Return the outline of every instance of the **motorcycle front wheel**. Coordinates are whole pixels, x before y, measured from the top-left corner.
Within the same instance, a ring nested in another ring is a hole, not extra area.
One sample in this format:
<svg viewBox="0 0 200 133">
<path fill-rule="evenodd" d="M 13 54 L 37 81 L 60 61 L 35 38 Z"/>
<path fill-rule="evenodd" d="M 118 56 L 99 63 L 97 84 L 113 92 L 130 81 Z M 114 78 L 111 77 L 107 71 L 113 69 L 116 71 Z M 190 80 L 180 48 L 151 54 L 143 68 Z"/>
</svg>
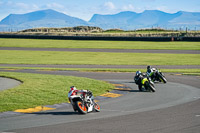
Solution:
<svg viewBox="0 0 200 133">
<path fill-rule="evenodd" d="M 155 85 L 149 84 L 150 90 L 153 92 L 157 91 L 156 90 L 154 86 Z"/>
<path fill-rule="evenodd" d="M 159 79 L 162 81 L 160 82 L 167 83 L 167 80 L 166 79 L 163 75 L 159 74 Z"/>
<path fill-rule="evenodd" d="M 95 101 L 94 103 L 94 108 L 96 112 L 100 112 L 100 107 Z"/>
<path fill-rule="evenodd" d="M 82 101 L 77 101 L 75 102 L 76 108 L 80 114 L 86 114 L 87 113 L 87 109 L 86 105 L 84 105 Z"/>
<path fill-rule="evenodd" d="M 145 89 L 152 92 L 155 92 L 156 90 L 153 84 L 149 83 L 150 82 L 145 82 Z"/>
</svg>

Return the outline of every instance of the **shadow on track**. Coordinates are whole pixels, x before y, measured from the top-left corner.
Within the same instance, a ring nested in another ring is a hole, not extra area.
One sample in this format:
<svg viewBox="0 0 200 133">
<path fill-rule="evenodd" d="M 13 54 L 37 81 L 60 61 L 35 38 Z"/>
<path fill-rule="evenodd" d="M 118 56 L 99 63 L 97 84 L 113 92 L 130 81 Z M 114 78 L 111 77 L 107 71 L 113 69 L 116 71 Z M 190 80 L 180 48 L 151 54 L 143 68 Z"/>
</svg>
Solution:
<svg viewBox="0 0 200 133">
<path fill-rule="evenodd" d="M 43 115 L 79 115 L 79 113 L 77 112 L 37 112 L 35 113 L 31 113 L 29 114 Z"/>
</svg>

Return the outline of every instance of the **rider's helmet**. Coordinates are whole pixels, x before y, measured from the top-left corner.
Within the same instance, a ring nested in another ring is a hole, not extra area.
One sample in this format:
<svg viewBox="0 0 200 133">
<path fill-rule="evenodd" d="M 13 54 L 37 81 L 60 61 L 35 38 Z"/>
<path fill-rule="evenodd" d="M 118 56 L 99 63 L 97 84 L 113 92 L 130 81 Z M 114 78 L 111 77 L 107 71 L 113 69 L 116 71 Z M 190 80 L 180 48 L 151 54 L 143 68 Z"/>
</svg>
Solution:
<svg viewBox="0 0 200 133">
<path fill-rule="evenodd" d="M 151 66 L 147 66 L 147 70 L 151 69 Z"/>
<path fill-rule="evenodd" d="M 75 90 L 77 90 L 75 86 L 71 86 L 70 89 L 70 91 Z"/>
<path fill-rule="evenodd" d="M 136 76 L 139 76 L 141 73 L 141 71 L 137 71 L 136 74 Z"/>
</svg>

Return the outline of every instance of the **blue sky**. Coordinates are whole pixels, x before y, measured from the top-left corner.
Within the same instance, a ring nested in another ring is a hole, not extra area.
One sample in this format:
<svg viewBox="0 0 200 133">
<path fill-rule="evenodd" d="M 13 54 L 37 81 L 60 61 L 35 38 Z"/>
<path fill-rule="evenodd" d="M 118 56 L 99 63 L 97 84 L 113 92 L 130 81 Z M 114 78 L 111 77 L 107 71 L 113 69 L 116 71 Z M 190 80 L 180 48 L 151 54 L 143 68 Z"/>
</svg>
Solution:
<svg viewBox="0 0 200 133">
<path fill-rule="evenodd" d="M 0 20 L 1 20 L 10 14 L 22 14 L 34 11 L 48 9 L 53 9 L 71 16 L 80 18 L 87 21 L 94 15 L 92 14 L 113 14 L 118 13 L 122 11 L 132 11 L 137 12 L 139 13 L 144 11 L 145 10 L 159 10 L 170 13 L 174 13 L 178 11 L 200 12 L 200 0 L 0 0 Z"/>
</svg>

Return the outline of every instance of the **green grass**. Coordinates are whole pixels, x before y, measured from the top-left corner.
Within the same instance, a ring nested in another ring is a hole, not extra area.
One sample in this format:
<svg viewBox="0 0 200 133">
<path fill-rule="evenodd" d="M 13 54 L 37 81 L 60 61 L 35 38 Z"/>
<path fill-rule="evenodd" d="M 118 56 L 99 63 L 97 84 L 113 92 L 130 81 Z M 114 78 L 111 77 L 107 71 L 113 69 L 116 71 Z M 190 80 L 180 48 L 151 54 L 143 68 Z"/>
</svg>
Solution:
<svg viewBox="0 0 200 133">
<path fill-rule="evenodd" d="M 200 55 L 198 54 L 164 54 L 142 53 L 115 53 L 93 52 L 68 52 L 46 51 L 16 51 L 2 50 L 0 53 L 0 64 L 81 64 L 112 65 L 200 65 Z"/>
<path fill-rule="evenodd" d="M 0 38 L 0 47 L 20 47 L 47 48 L 90 48 L 113 49 L 160 49 L 179 50 L 200 50 L 200 43 L 198 42 L 158 42 L 138 41 L 88 41 L 68 40 L 56 40 L 28 39 L 6 39 Z"/>
<path fill-rule="evenodd" d="M 196 76 L 200 76 L 200 73 L 183 73 L 183 75 Z"/>
<path fill-rule="evenodd" d="M 7 72 L 0 72 L 0 76 L 9 77 L 24 81 L 21 85 L 11 89 L 0 91 L 0 112 L 16 110 L 17 109 L 29 108 L 44 105 L 51 105 L 57 103 L 68 102 L 67 95 L 70 86 L 75 85 L 79 89 L 88 89 L 92 90 L 95 96 L 102 94 L 109 90 L 113 89 L 113 86 L 105 82 L 85 78 L 81 78 L 69 76 L 47 75 Z M 115 53 L 93 52 L 72 52 L 50 51 L 34 51 L 0 50 L 0 64 L 79 64 L 112 65 L 200 65 L 200 54 L 164 54 L 142 53 Z M 51 48 L 93 48 L 116 49 L 166 49 L 177 50 L 175 49 L 184 50 L 200 50 L 200 42 L 145 42 L 123 41 L 84 41 L 62 40 L 48 40 L 26 39 L 0 39 L 0 47 L 28 47 Z M 134 69 L 114 69 L 92 68 L 91 69 L 85 68 L 45 68 L 11 67 L 0 67 L 0 68 L 29 69 L 58 70 L 72 70 L 81 71 L 104 72 L 134 72 L 138 70 Z M 175 72 L 199 75 L 200 71 L 199 69 L 162 69 L 162 72 Z M 144 72 L 147 71 L 144 69 L 139 69 Z"/>
<path fill-rule="evenodd" d="M 102 94 L 114 88 L 112 85 L 103 81 L 94 80 L 92 79 L 69 76 L 47 75 L 35 74 L 22 73 L 4 72 L 0 72 L 0 76 L 7 77 L 9 77 L 23 81 L 23 84 L 11 89 L 0 91 L 0 112 L 8 111 L 12 111 L 17 109 L 21 109 L 39 106 L 44 105 L 51 105 L 53 104 L 66 102 L 68 101 L 67 94 L 68 96 L 69 87 L 73 85 L 77 87 L 77 89 L 88 89 L 92 91 L 95 97 L 96 96 Z"/>
</svg>

